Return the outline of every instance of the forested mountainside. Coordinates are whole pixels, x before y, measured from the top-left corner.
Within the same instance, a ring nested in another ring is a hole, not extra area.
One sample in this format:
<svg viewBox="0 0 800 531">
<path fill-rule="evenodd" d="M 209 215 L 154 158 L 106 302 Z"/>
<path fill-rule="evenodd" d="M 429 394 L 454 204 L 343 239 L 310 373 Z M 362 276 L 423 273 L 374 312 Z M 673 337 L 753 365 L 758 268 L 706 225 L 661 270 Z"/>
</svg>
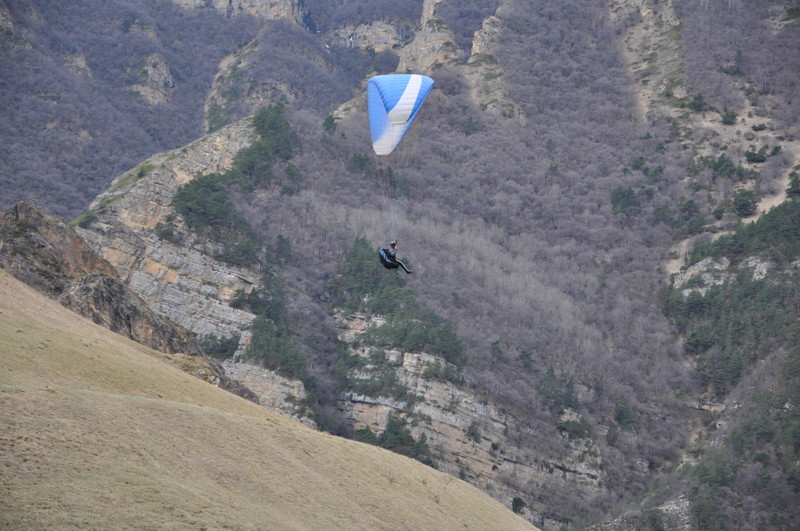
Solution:
<svg viewBox="0 0 800 531">
<path fill-rule="evenodd" d="M 2 187 L 13 192 L 3 194 L 4 208 L 19 199 L 27 199 L 60 216 L 73 216 L 108 184 L 108 176 L 123 172 L 154 152 L 184 144 L 202 134 L 202 106 L 219 60 L 254 37 L 255 25 L 245 17 L 221 23 L 217 14 L 203 10 L 187 11 L 166 2 L 150 13 L 146 5 L 132 2 L 84 2 L 67 5 L 62 3 L 4 1 L 0 6 L 0 18 L 3 22 L 2 85 Z M 153 86 L 152 98 L 144 88 L 148 80 Z"/>
<path fill-rule="evenodd" d="M 800 16 L 793 2 L 539 2 L 290 2 L 289 15 L 267 20 L 257 13 L 169 3 L 110 2 L 90 15 L 90 8 L 6 0 L 3 5 L 3 64 L 19 75 L 3 76 L 3 108 L 12 115 L 3 127 L 3 202 L 28 196 L 60 215 L 77 213 L 122 170 L 132 168 L 147 154 L 177 146 L 278 101 L 293 133 L 290 151 L 268 154 L 273 161 L 260 183 L 210 177 L 196 181 L 218 196 L 254 246 L 222 258 L 268 265 L 270 294 L 280 293 L 291 318 L 273 319 L 308 358 L 307 375 L 331 429 L 348 432 L 331 403 L 348 385 L 334 369 L 344 356 L 329 312 L 332 284 L 362 235 L 377 248 L 396 232 L 416 272 L 407 285 L 424 307 L 449 323 L 463 348 L 461 385 L 481 400 L 512 415 L 520 422 L 501 436 L 522 447 L 536 433 L 536 453 L 552 456 L 571 451 L 578 440 L 587 440 L 602 473 L 590 496 L 567 480 L 519 484 L 515 490 L 533 520 L 545 523 L 595 521 L 620 510 L 663 472 L 679 469 L 677 482 L 688 486 L 693 457 L 706 451 L 708 419 L 759 379 L 744 377 L 754 366 L 741 362 L 735 379 L 720 387 L 708 368 L 709 333 L 697 344 L 683 340 L 686 334 L 700 335 L 658 301 L 680 249 L 708 241 L 796 189 Z M 403 149 L 393 160 L 389 192 L 372 162 L 362 94 L 366 76 L 395 70 L 427 72 L 437 84 Z M 698 489 L 666 488 L 641 519 L 656 529 L 665 503 L 700 491 L 682 514 L 697 525 L 715 521 L 713 507 L 730 507 L 728 523 L 744 514 L 755 528 L 785 526 L 793 517 L 764 498 L 742 505 L 731 495 L 723 506 L 716 496 L 736 482 L 701 479 Z M 193 224 L 180 199 L 141 226 L 155 239 L 188 238 L 198 248 L 206 236 L 180 232 Z M 792 470 L 777 471 L 783 455 L 776 444 L 757 462 L 780 487 L 780 500 L 796 499 Z M 113 190 L 80 223 L 100 233 L 115 223 Z M 120 190 L 156 169 L 144 163 L 116 182 Z M 112 124 L 97 114 L 104 107 L 120 115 Z M 195 175 L 178 175 L 185 181 L 210 172 L 195 164 Z M 111 141 L 128 128 L 142 134 Z M 762 346 L 782 353 L 787 341 Z M 84 33 L 94 19 L 105 31 Z M 155 94 L 145 80 L 159 78 Z M 208 251 L 220 257 L 219 241 Z M 81 100 L 89 87 L 97 96 Z"/>
</svg>

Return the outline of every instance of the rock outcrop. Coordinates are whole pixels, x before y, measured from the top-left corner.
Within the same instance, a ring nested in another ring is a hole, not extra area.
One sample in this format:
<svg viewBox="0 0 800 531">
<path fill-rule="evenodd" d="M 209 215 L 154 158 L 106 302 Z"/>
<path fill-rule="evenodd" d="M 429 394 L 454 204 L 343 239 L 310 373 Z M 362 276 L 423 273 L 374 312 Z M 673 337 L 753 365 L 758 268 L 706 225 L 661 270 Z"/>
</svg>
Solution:
<svg viewBox="0 0 800 531">
<path fill-rule="evenodd" d="M 271 19 L 285 18 L 300 22 L 302 18 L 301 0 L 171 0 L 176 4 L 188 9 L 194 9 L 211 8 L 231 16 L 246 14 Z"/>
<path fill-rule="evenodd" d="M 84 55 L 79 53 L 65 52 L 60 56 L 66 67 L 68 69 L 75 75 L 81 78 L 91 81 L 93 80 L 93 75 L 91 70 Z"/>
<path fill-rule="evenodd" d="M 166 361 L 195 376 L 232 393 L 257 403 L 259 398 L 243 384 L 227 376 L 221 364 L 203 356 L 195 334 L 153 311 L 140 297 L 122 283 L 114 267 L 100 256 L 80 238 L 74 229 L 59 219 L 49 216 L 36 207 L 20 202 L 0 215 L 0 266 L 14 277 L 56 300 L 64 306 L 102 326 L 162 353 Z"/>
<path fill-rule="evenodd" d="M 466 480 L 510 507 L 514 498 L 525 499 L 529 509 L 525 516 L 534 523 L 548 527 L 558 527 L 558 522 L 550 522 L 525 490 L 524 486 L 560 484 L 564 488 L 579 489 L 591 496 L 602 491 L 603 473 L 598 451 L 590 439 L 569 440 L 567 452 L 555 458 L 537 450 L 536 440 L 545 437 L 536 426 L 523 425 L 513 415 L 474 395 L 464 386 L 430 374 L 433 367 L 455 369 L 442 359 L 423 353 L 387 351 L 385 363 L 392 367 L 400 383 L 414 399 L 402 400 L 386 396 L 371 396 L 350 392 L 340 398 L 340 409 L 355 429 L 368 428 L 376 434 L 384 431 L 390 413 L 405 417 L 415 438 L 425 437 L 439 469 Z M 372 322 L 364 315 L 339 316 L 340 328 L 339 339 L 351 345 L 351 353 L 368 360 L 375 355 L 367 348 L 357 346 L 357 338 Z M 378 368 L 368 364 L 350 377 L 366 380 L 377 375 Z M 525 434 L 524 439 L 509 437 L 510 433 Z"/>
<path fill-rule="evenodd" d="M 452 31 L 441 19 L 436 16 L 436 7 L 442 0 L 425 0 L 420 25 L 415 32 L 413 40 L 402 48 L 399 55 L 400 59 L 396 72 L 407 72 L 428 73 L 437 64 L 441 65 L 453 59 L 459 58 L 463 51 L 455 44 L 456 40 Z"/>
<path fill-rule="evenodd" d="M 521 120 L 524 124 L 525 116 L 520 106 L 505 96 L 504 71 L 497 59 L 493 54 L 495 44 L 500 37 L 503 29 L 503 21 L 496 16 L 491 16 L 484 19 L 481 29 L 475 32 L 473 40 L 472 50 L 464 71 L 465 78 L 469 81 L 471 88 L 471 98 L 483 111 L 507 118 L 515 118 Z"/>
<path fill-rule="evenodd" d="M 175 87 L 175 81 L 170 70 L 167 60 L 159 53 L 151 53 L 141 57 L 138 65 L 128 73 L 137 81 L 132 85 L 131 90 L 135 92 L 147 100 L 150 104 L 154 105 L 164 103 L 168 101 Z"/>
<path fill-rule="evenodd" d="M 125 284 L 146 301 L 153 310 L 199 335 L 231 336 L 247 329 L 255 315 L 245 311 L 231 308 L 229 304 L 239 289 L 249 293 L 260 281 L 260 272 L 219 262 L 210 256 L 205 243 L 194 241 L 189 234 L 185 242 L 175 243 L 159 238 L 155 228 L 172 210 L 171 201 L 179 187 L 201 174 L 222 172 L 229 168 L 234 154 L 251 142 L 254 134 L 249 120 L 244 120 L 196 141 L 182 150 L 156 155 L 135 169 L 117 178 L 108 190 L 93 202 L 88 213 L 81 218 L 78 232 L 103 257 L 113 264 Z M 246 344 L 249 336 L 242 332 L 242 344 Z"/>
<path fill-rule="evenodd" d="M 105 327 L 161 352 L 199 354 L 200 350 L 194 336 L 153 312 L 141 299 L 124 286 L 116 279 L 101 273 L 90 273 L 74 280 L 58 299 L 62 305 Z"/>
<path fill-rule="evenodd" d="M 8 8 L 4 2 L 0 2 L 0 47 L 14 49 L 32 49 L 31 45 L 24 37 L 21 30 L 15 25 L 14 20 Z M 36 19 L 38 15 L 31 6 L 28 11 L 31 18 Z"/>
<path fill-rule="evenodd" d="M 0 266 L 18 279 L 59 301 L 63 305 L 105 327 L 161 352 L 196 354 L 200 352 L 195 336 L 152 311 L 143 300 L 122 284 L 114 267 L 88 246 L 72 228 L 62 221 L 44 214 L 41 210 L 24 203 L 17 203 L 0 216 Z"/>
<path fill-rule="evenodd" d="M 311 427 L 316 428 L 316 423 L 308 415 L 307 409 L 304 405 L 308 397 L 308 393 L 301 381 L 290 379 L 256 365 L 232 360 L 227 360 L 221 364 L 226 376 L 242 384 L 252 392 L 255 398 L 255 402 L 269 409 L 300 421 Z"/>
<path fill-rule="evenodd" d="M 737 275 L 744 271 L 749 272 L 750 277 L 755 281 L 764 279 L 769 271 L 774 268 L 775 264 L 762 257 L 756 255 L 748 257 L 737 264 L 732 264 L 728 257 L 712 258 L 706 258 L 686 268 L 672 277 L 673 287 L 681 289 L 684 297 L 688 297 L 692 292 L 697 292 L 704 296 L 712 286 L 718 286 L 735 279 Z M 795 262 L 791 266 L 796 268 L 800 263 Z"/>
<path fill-rule="evenodd" d="M 118 275 L 112 265 L 103 259 L 90 247 L 64 222 L 45 214 L 42 210 L 23 202 L 18 202 L 0 216 L 0 265 L 18 279 L 50 296 L 57 296 L 64 292 L 74 279 L 90 273 L 100 273 L 116 279 Z"/>
<path fill-rule="evenodd" d="M 285 82 L 267 79 L 260 76 L 250 77 L 247 73 L 259 48 L 258 38 L 222 60 L 205 102 L 205 131 L 215 131 L 228 120 L 232 107 L 238 105 L 255 110 L 281 101 L 290 104 L 298 99 L 299 95 L 298 89 Z M 245 94 L 235 86 L 237 82 L 241 82 L 243 77 L 248 79 L 248 88 Z"/>
<path fill-rule="evenodd" d="M 326 33 L 324 37 L 327 46 L 342 48 L 356 48 L 364 50 L 370 49 L 376 52 L 380 52 L 393 49 L 400 46 L 404 41 L 404 31 L 396 25 L 386 21 L 374 21 L 368 24 L 352 25 L 347 25 L 335 28 Z"/>
</svg>

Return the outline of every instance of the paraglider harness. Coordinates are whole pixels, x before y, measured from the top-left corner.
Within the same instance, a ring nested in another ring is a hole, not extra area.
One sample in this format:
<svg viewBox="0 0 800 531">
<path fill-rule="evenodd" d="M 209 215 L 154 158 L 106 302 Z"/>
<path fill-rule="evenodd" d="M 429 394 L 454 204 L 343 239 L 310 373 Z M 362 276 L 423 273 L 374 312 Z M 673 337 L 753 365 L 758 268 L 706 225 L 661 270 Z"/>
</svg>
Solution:
<svg viewBox="0 0 800 531">
<path fill-rule="evenodd" d="M 398 269 L 400 266 L 408 275 L 412 272 L 401 261 L 396 258 L 396 251 L 394 248 L 396 245 L 396 241 L 390 242 L 390 248 L 379 248 L 378 253 L 381 264 L 387 269 Z"/>
</svg>

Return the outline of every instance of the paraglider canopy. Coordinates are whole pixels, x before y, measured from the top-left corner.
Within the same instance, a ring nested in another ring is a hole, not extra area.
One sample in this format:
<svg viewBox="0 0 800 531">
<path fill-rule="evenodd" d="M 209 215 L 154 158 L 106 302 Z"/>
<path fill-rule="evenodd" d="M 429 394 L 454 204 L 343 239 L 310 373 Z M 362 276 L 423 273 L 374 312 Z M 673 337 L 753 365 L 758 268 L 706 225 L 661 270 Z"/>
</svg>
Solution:
<svg viewBox="0 0 800 531">
<path fill-rule="evenodd" d="M 369 80 L 367 93 L 368 105 L 368 112 L 373 149 L 377 155 L 388 155 L 395 149 L 409 128 L 420 108 L 435 83 L 430 77 L 417 74 L 391 74 L 375 76 Z"/>
</svg>

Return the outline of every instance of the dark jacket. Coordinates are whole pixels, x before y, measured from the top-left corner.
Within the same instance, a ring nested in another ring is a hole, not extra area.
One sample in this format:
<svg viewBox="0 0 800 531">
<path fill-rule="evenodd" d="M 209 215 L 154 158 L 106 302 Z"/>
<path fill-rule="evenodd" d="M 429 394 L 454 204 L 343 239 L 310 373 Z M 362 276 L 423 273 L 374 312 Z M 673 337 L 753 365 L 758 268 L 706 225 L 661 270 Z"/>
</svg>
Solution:
<svg viewBox="0 0 800 531">
<path fill-rule="evenodd" d="M 381 262 L 384 267 L 388 269 L 394 269 L 398 268 L 398 265 L 396 255 L 396 250 L 390 247 L 388 248 L 380 248 L 378 252 Z"/>
</svg>

